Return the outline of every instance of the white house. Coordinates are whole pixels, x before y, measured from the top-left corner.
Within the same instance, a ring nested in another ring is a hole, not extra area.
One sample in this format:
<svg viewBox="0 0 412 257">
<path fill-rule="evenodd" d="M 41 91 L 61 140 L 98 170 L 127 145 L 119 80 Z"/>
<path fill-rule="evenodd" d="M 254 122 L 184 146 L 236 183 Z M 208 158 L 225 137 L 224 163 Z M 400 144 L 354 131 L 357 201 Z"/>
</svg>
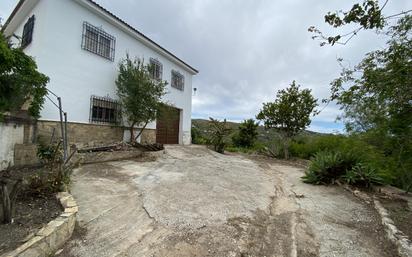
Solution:
<svg viewBox="0 0 412 257">
<path fill-rule="evenodd" d="M 158 79 L 166 80 L 168 84 L 164 101 L 175 108 L 175 112 L 164 118 L 167 122 L 160 120 L 148 125 L 146 132 L 141 136 L 141 140 L 148 142 L 190 144 L 192 84 L 192 78 L 198 71 L 110 12 L 91 0 L 21 0 L 3 27 L 3 33 L 16 44 L 21 44 L 27 54 L 34 57 L 40 71 L 51 78 L 47 88 L 62 99 L 63 109 L 68 115 L 68 141 L 82 144 L 101 143 L 111 141 L 120 141 L 128 137 L 128 129 L 119 124 L 118 107 L 115 80 L 117 76 L 119 62 L 128 54 L 132 57 L 138 57 L 154 64 L 156 68 L 152 75 Z M 58 132 L 59 111 L 48 98 L 44 105 L 38 125 L 39 136 L 50 136 L 54 128 Z M 56 96 L 49 94 L 50 99 L 54 100 Z"/>
</svg>

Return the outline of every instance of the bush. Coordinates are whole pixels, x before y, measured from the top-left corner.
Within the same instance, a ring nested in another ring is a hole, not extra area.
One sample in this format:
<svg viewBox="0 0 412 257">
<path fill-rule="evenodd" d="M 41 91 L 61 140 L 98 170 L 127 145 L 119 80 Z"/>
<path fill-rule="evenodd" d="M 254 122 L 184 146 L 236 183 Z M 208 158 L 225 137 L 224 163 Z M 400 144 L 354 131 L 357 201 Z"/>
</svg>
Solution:
<svg viewBox="0 0 412 257">
<path fill-rule="evenodd" d="M 321 151 L 335 151 L 339 150 L 342 146 L 346 144 L 349 138 L 341 135 L 320 135 L 312 136 L 306 135 L 302 135 L 291 142 L 289 150 L 292 156 L 305 159 L 309 159 L 317 153 Z"/>
<path fill-rule="evenodd" d="M 312 160 L 307 171 L 302 179 L 305 183 L 318 184 L 332 184 L 339 182 L 364 187 L 371 187 L 372 184 L 382 184 L 384 181 L 376 169 L 369 165 L 362 163 L 362 158 L 354 151 L 344 152 L 322 151 L 324 152 L 318 152 Z"/>
<path fill-rule="evenodd" d="M 207 139 L 204 137 L 202 135 L 200 131 L 197 127 L 192 127 L 191 130 L 192 143 L 194 144 L 198 144 L 202 145 L 207 144 Z"/>
<path fill-rule="evenodd" d="M 29 179 L 29 189 L 36 193 L 42 194 L 41 193 L 65 191 L 70 183 L 70 177 L 74 164 L 70 164 L 69 159 L 65 162 L 63 158 L 63 150 L 60 142 L 56 144 L 44 145 L 39 145 L 37 154 L 40 160 L 44 165 L 44 169 L 39 170 L 38 173 L 33 176 Z M 73 152 L 69 158 L 72 157 L 75 152 Z"/>
<path fill-rule="evenodd" d="M 249 148 L 253 147 L 257 139 L 258 134 L 257 129 L 259 125 L 260 124 L 256 123 L 253 119 L 247 119 L 249 120 L 244 120 L 239 126 L 238 130 L 232 137 L 233 146 L 245 148 Z"/>
<path fill-rule="evenodd" d="M 369 166 L 360 163 L 352 167 L 352 169 L 347 171 L 345 175 L 342 176 L 343 181 L 348 184 L 353 185 L 370 188 L 373 184 L 383 184 L 383 180 L 378 174 L 376 170 Z"/>
<path fill-rule="evenodd" d="M 212 145 L 215 151 L 219 153 L 224 153 L 225 148 L 228 144 L 227 139 L 228 134 L 230 133 L 231 129 L 227 126 L 226 119 L 224 121 L 220 121 L 212 118 L 210 118 L 209 129 L 209 135 L 208 144 Z"/>
<path fill-rule="evenodd" d="M 265 145 L 261 143 L 257 142 L 253 145 L 253 147 L 246 148 L 244 147 L 228 146 L 226 147 L 226 151 L 233 152 L 244 153 L 248 154 L 259 153 L 265 150 Z"/>
</svg>

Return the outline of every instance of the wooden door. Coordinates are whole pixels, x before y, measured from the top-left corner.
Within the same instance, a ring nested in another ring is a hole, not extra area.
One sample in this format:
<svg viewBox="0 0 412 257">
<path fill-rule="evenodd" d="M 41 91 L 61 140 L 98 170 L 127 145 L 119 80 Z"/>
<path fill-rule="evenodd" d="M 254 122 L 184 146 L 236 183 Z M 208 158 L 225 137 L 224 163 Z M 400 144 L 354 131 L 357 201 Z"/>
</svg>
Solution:
<svg viewBox="0 0 412 257">
<path fill-rule="evenodd" d="M 172 107 L 164 107 L 160 112 L 156 124 L 156 142 L 163 144 L 179 144 L 179 138 L 180 116 L 180 110 Z"/>
</svg>

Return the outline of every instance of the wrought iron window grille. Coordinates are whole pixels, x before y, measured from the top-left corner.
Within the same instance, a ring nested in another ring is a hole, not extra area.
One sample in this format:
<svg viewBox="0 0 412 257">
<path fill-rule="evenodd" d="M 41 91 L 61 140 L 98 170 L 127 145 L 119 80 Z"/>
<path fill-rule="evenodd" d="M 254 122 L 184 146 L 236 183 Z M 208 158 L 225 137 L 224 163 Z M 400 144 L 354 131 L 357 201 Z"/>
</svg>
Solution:
<svg viewBox="0 0 412 257">
<path fill-rule="evenodd" d="M 115 44 L 116 40 L 115 37 L 107 33 L 102 29 L 94 26 L 87 22 L 83 23 L 82 47 L 83 49 L 93 53 L 110 60 L 114 62 L 115 52 Z"/>
<path fill-rule="evenodd" d="M 160 81 L 162 79 L 163 67 L 162 63 L 156 59 L 152 58 L 150 58 L 150 74 L 152 78 L 152 79 Z"/>
<path fill-rule="evenodd" d="M 178 71 L 172 70 L 171 75 L 171 86 L 179 90 L 183 91 L 184 89 L 184 76 L 180 73 Z"/>
<path fill-rule="evenodd" d="M 121 122 L 121 106 L 119 102 L 115 100 L 108 97 L 101 97 L 92 95 L 90 99 L 90 111 L 89 120 L 91 123 L 108 124 L 112 124 L 119 125 Z"/>
</svg>

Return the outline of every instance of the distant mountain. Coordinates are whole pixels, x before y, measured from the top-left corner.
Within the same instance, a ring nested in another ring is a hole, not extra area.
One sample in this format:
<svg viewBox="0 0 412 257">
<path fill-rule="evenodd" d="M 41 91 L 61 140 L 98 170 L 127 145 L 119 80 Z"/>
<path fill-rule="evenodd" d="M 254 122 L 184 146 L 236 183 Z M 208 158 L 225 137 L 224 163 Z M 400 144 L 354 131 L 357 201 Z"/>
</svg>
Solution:
<svg viewBox="0 0 412 257">
<path fill-rule="evenodd" d="M 278 133 L 272 129 L 268 130 L 266 130 L 264 126 L 259 126 L 258 129 L 259 134 L 258 136 L 259 140 L 264 141 L 268 141 L 278 136 Z M 207 134 L 207 132 L 209 128 L 209 120 L 201 119 L 192 119 L 192 127 L 194 127 L 198 129 L 203 135 Z M 310 136 L 325 135 L 322 133 L 314 132 L 312 131 L 306 130 L 301 133 L 301 135 L 306 136 Z M 236 132 L 240 124 L 241 123 L 227 121 L 228 126 L 234 131 L 232 133 Z"/>
</svg>

